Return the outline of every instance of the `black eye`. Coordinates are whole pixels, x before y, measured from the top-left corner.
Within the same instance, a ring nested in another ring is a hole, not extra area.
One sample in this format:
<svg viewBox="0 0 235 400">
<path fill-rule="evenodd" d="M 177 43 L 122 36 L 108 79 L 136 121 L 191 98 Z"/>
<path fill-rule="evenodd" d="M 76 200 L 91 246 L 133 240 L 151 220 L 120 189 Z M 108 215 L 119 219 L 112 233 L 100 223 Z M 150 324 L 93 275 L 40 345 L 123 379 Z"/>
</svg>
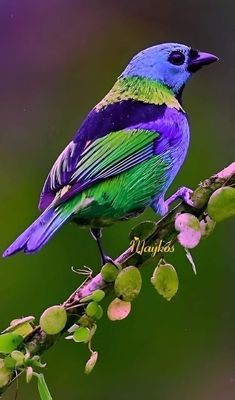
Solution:
<svg viewBox="0 0 235 400">
<path fill-rule="evenodd" d="M 168 61 L 169 59 L 169 62 L 175 65 L 182 65 L 184 63 L 185 59 L 185 58 L 184 54 L 180 51 L 173 51 L 170 55 Z"/>
</svg>

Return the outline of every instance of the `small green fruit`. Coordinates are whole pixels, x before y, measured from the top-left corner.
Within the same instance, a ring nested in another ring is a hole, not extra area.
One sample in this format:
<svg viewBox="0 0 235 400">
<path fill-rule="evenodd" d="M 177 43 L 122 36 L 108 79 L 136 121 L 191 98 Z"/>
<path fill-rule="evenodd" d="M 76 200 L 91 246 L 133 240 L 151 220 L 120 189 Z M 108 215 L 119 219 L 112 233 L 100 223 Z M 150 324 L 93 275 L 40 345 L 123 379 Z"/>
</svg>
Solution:
<svg viewBox="0 0 235 400">
<path fill-rule="evenodd" d="M 208 203 L 207 211 L 210 217 L 216 222 L 220 222 L 228 218 L 235 216 L 235 188 L 229 187 L 222 187 L 214 192 L 211 196 Z"/>
<path fill-rule="evenodd" d="M 40 318 L 40 325 L 44 332 L 50 335 L 55 335 L 62 331 L 64 328 L 66 324 L 67 320 L 67 315 L 65 310 L 63 306 L 57 305 L 58 306 L 53 306 L 45 310 L 44 312 Z"/>
<path fill-rule="evenodd" d="M 107 312 L 108 318 L 112 321 L 122 320 L 126 318 L 129 314 L 131 310 L 131 303 L 118 299 L 120 298 L 115 298 L 109 305 Z"/>
<path fill-rule="evenodd" d="M 20 366 L 24 364 L 25 356 L 21 351 L 15 350 L 11 353 L 12 360 L 13 359 L 14 359 L 16 363 L 15 365 L 16 367 Z"/>
<path fill-rule="evenodd" d="M 119 272 L 117 267 L 114 267 L 116 266 L 110 263 L 107 263 L 102 267 L 101 272 L 102 278 L 103 278 L 105 282 L 112 282 L 116 279 Z"/>
<path fill-rule="evenodd" d="M 98 307 L 95 317 L 95 319 L 97 319 L 98 320 L 102 318 L 103 314 L 103 309 L 99 304 Z"/>
<path fill-rule="evenodd" d="M 86 314 L 90 317 L 94 318 L 97 312 L 98 308 L 98 304 L 96 302 L 92 301 L 93 302 L 90 302 L 86 308 Z"/>
<path fill-rule="evenodd" d="M 93 301 L 89 303 L 86 308 L 86 314 L 90 317 L 96 319 L 100 319 L 102 317 L 103 313 L 102 307 L 94 301 Z"/>
<path fill-rule="evenodd" d="M 90 330 L 88 328 L 84 327 L 79 327 L 73 334 L 73 340 L 76 342 L 83 342 L 85 343 L 89 341 L 90 335 Z"/>
<path fill-rule="evenodd" d="M 142 284 L 142 280 L 140 272 L 137 268 L 133 266 L 129 266 L 120 271 L 115 281 L 114 287 L 116 295 L 121 298 L 125 301 L 130 302 L 128 301 L 133 301 L 138 295 L 141 289 Z"/>
<path fill-rule="evenodd" d="M 84 297 L 80 300 L 81 303 L 88 302 L 92 300 L 98 302 L 102 301 L 105 296 L 105 292 L 102 290 L 98 289 L 94 291 L 91 295 Z"/>
<path fill-rule="evenodd" d="M 9 369 L 4 366 L 4 360 L 2 359 L 0 359 L 0 388 L 4 387 L 10 381 L 12 373 Z"/>
<path fill-rule="evenodd" d="M 177 293 L 179 284 L 177 273 L 174 267 L 170 264 L 162 264 L 161 261 L 154 271 L 153 275 L 151 279 L 151 282 L 160 295 L 161 295 L 168 301 Z"/>
<path fill-rule="evenodd" d="M 94 291 L 92 297 L 93 300 L 98 303 L 102 301 L 103 300 L 105 296 L 105 292 L 102 290 L 98 289 Z"/>
</svg>

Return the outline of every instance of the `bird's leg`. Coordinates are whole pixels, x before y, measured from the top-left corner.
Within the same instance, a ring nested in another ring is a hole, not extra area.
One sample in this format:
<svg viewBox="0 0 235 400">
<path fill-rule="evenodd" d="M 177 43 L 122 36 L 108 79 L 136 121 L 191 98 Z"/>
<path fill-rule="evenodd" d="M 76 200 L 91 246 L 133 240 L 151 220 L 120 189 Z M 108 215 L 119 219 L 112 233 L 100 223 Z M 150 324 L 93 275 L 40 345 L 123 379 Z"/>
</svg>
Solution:
<svg viewBox="0 0 235 400">
<path fill-rule="evenodd" d="M 116 265 L 112 259 L 111 257 L 107 256 L 104 252 L 101 244 L 102 230 L 101 228 L 91 228 L 90 232 L 91 232 L 92 237 L 96 240 L 100 254 L 101 258 L 102 265 L 103 265 L 109 262 L 110 263 L 114 264 L 116 267 Z"/>
<path fill-rule="evenodd" d="M 182 200 L 187 204 L 191 206 L 193 206 L 193 201 L 192 203 L 191 196 L 192 190 L 186 187 L 181 187 L 171 196 L 167 199 L 165 201 L 163 197 L 159 198 L 161 199 L 157 198 L 152 204 L 152 207 L 154 211 L 162 216 L 164 216 L 168 211 L 171 204 L 178 199 Z"/>
</svg>

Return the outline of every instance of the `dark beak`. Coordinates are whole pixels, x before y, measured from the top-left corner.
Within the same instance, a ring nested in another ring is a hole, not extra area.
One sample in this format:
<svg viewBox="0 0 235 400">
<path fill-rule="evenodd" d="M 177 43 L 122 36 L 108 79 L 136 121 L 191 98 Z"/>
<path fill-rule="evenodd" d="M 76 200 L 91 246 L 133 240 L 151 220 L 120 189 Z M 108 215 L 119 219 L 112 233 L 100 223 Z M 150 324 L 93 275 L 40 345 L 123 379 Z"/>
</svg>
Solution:
<svg viewBox="0 0 235 400">
<path fill-rule="evenodd" d="M 198 71 L 199 69 L 205 65 L 208 65 L 214 62 L 219 60 L 220 59 L 216 56 L 212 54 L 203 52 L 198 52 L 196 57 L 191 58 L 191 60 L 189 60 L 188 69 L 191 73 Z"/>
</svg>

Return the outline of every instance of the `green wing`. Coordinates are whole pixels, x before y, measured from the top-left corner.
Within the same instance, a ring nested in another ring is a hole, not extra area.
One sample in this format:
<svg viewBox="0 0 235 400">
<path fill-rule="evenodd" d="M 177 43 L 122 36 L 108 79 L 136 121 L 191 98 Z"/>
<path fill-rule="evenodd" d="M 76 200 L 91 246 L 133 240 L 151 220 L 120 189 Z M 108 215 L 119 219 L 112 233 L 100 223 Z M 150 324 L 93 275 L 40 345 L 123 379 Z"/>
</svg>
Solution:
<svg viewBox="0 0 235 400">
<path fill-rule="evenodd" d="M 141 129 L 130 129 L 110 133 L 104 137 L 100 138 L 89 144 L 87 148 L 83 151 L 68 185 L 70 185 L 68 190 L 64 195 L 62 190 L 61 194 L 63 194 L 59 200 L 60 203 L 65 201 L 72 196 L 90 187 L 96 183 L 118 175 L 150 159 L 155 156 L 154 151 L 155 140 L 159 138 L 159 134 L 153 131 Z"/>
</svg>

